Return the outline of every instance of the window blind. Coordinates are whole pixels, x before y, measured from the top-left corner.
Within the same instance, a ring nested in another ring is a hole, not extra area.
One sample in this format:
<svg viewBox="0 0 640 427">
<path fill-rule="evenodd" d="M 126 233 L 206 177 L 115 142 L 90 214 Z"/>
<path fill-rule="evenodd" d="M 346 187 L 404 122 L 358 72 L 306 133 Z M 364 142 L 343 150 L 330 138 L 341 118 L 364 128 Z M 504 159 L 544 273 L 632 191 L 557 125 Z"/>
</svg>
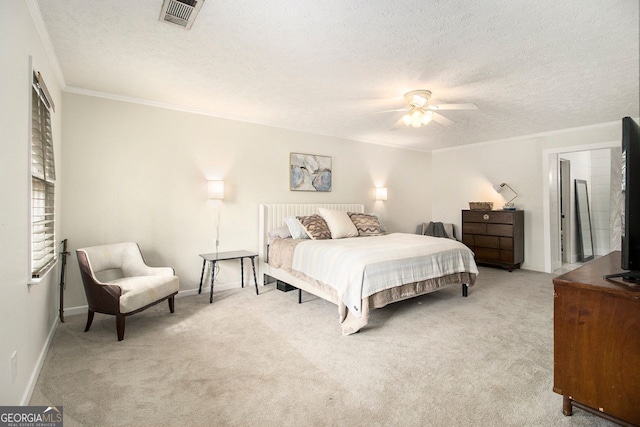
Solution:
<svg viewBox="0 0 640 427">
<path fill-rule="evenodd" d="M 51 123 L 51 114 L 50 109 L 53 105 L 40 73 L 34 73 L 32 91 L 31 132 L 32 136 L 31 145 L 31 224 L 31 270 L 32 278 L 42 277 L 56 262 L 55 248 L 55 167 Z"/>
</svg>

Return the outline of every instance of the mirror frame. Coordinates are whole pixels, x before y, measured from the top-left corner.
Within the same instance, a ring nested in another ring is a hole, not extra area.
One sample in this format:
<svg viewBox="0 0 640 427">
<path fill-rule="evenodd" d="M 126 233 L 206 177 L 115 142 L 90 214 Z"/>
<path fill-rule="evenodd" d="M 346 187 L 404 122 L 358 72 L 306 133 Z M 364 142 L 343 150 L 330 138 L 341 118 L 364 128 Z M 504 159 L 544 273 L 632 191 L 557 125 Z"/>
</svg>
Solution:
<svg viewBox="0 0 640 427">
<path fill-rule="evenodd" d="M 592 227 L 590 215 L 589 201 L 587 184 L 586 180 L 575 179 L 575 202 L 577 225 L 576 229 L 578 240 L 578 262 L 584 262 L 594 259 L 594 251 L 593 244 Z M 584 255 L 590 251 L 590 255 Z M 584 235 L 588 232 L 588 236 Z M 586 208 L 584 210 L 580 208 Z"/>
</svg>

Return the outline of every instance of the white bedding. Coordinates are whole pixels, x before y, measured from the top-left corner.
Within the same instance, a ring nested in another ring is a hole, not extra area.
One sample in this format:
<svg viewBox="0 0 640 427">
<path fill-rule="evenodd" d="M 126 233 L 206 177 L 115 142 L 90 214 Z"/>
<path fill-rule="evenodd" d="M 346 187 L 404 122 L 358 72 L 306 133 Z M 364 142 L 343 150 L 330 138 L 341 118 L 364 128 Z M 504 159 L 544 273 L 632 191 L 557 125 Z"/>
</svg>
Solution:
<svg viewBox="0 0 640 427">
<path fill-rule="evenodd" d="M 478 275 L 473 253 L 463 244 L 453 240 L 419 235 L 400 233 L 394 233 L 389 235 L 325 240 L 315 240 L 302 242 L 297 245 L 293 257 L 292 268 L 328 285 L 336 290 L 340 298 L 353 314 L 360 318 L 362 299 L 370 296 L 377 292 L 405 284 L 422 281 L 450 274 L 467 272 Z"/>
</svg>

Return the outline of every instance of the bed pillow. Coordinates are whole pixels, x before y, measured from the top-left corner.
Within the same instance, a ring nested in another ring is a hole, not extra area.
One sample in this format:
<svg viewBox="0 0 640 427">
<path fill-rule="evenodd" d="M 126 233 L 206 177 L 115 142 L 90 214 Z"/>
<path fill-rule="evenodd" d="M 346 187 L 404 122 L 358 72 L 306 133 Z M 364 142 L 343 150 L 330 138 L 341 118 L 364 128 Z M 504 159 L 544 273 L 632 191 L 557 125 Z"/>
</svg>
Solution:
<svg viewBox="0 0 640 427">
<path fill-rule="evenodd" d="M 345 211 L 332 210 L 324 208 L 319 208 L 318 210 L 320 215 L 326 222 L 331 234 L 331 239 L 336 239 L 350 237 L 357 237 L 359 234 L 358 230 Z"/>
<path fill-rule="evenodd" d="M 272 230 L 268 233 L 268 243 L 271 244 L 274 240 L 279 238 L 280 239 L 290 238 L 292 237 L 289 229 L 287 226 L 282 226 Z"/>
<path fill-rule="evenodd" d="M 316 240 L 320 240 L 331 239 L 331 232 L 326 222 L 320 215 L 315 214 L 308 216 L 300 216 L 296 217 L 310 238 Z"/>
<path fill-rule="evenodd" d="M 380 221 L 377 215 L 373 214 L 355 213 L 349 211 L 348 215 L 358 231 L 358 236 L 370 236 L 381 235 L 385 234 L 385 230 Z"/>
<path fill-rule="evenodd" d="M 294 239 L 309 239 L 309 236 L 298 219 L 294 216 L 284 217 L 284 221 L 288 228 L 291 236 Z"/>
</svg>

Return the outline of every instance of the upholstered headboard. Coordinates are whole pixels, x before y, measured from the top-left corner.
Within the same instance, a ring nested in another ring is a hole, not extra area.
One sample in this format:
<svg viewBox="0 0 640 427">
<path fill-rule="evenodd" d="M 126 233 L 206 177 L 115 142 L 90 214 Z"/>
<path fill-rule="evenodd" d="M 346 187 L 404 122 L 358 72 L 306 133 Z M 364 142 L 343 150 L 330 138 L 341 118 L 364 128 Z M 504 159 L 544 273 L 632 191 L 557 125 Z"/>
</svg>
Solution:
<svg viewBox="0 0 640 427">
<path fill-rule="evenodd" d="M 323 208 L 344 211 L 362 213 L 364 212 L 364 204 L 259 204 L 259 258 L 262 263 L 266 260 L 268 237 L 269 231 L 281 226 L 285 225 L 284 218 L 289 216 L 310 215 L 318 213 L 318 208 Z"/>
</svg>

